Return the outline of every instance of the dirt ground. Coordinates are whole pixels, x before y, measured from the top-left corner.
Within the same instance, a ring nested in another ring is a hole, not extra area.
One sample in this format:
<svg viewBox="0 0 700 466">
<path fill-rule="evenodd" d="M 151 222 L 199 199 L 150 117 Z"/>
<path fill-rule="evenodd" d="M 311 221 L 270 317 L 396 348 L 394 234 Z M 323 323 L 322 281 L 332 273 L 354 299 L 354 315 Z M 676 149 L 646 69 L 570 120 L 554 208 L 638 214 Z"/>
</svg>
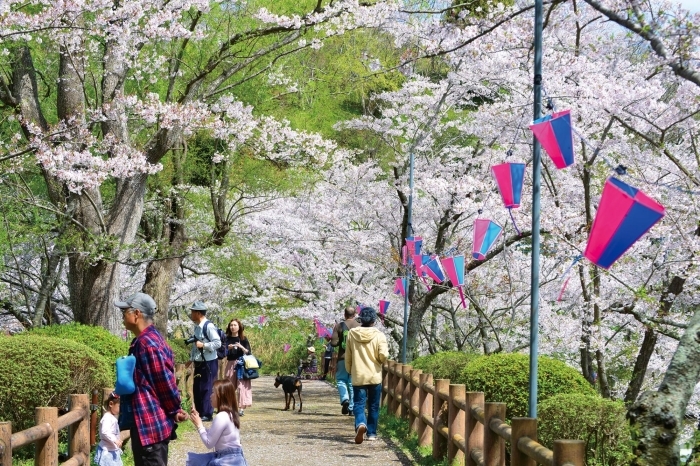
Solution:
<svg viewBox="0 0 700 466">
<path fill-rule="evenodd" d="M 409 465 L 413 464 L 390 440 L 382 437 L 382 432 L 378 432 L 378 440 L 374 442 L 366 441 L 359 445 L 354 444 L 354 420 L 352 416 L 342 415 L 336 389 L 326 382 L 314 380 L 304 382 L 302 393 L 303 403 L 303 413 L 284 411 L 284 396 L 282 388 L 274 388 L 274 377 L 263 377 L 253 380 L 253 406 L 247 409 L 241 420 L 241 441 L 248 466 L 292 466 L 321 465 L 325 466 L 358 465 Z M 184 466 L 188 451 L 199 452 L 207 451 L 196 432 L 186 432 L 170 445 L 169 464 Z"/>
</svg>

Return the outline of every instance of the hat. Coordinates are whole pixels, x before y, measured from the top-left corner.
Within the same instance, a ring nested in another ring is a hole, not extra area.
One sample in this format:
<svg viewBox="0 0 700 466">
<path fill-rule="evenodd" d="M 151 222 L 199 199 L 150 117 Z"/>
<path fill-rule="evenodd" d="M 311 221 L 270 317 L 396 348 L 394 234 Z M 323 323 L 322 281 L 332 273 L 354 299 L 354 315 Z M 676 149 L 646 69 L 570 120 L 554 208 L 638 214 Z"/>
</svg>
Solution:
<svg viewBox="0 0 700 466">
<path fill-rule="evenodd" d="M 365 307 L 361 309 L 359 316 L 361 323 L 366 325 L 374 323 L 376 321 L 377 315 L 376 310 L 371 307 Z"/>
<path fill-rule="evenodd" d="M 190 310 L 197 311 L 205 315 L 208 309 L 204 302 L 200 301 L 195 301 L 190 308 Z"/>
<path fill-rule="evenodd" d="M 309 347 L 307 347 L 307 351 L 310 352 L 315 353 L 315 347 L 311 346 Z"/>
<path fill-rule="evenodd" d="M 144 314 L 151 316 L 154 315 L 157 306 L 152 297 L 147 294 L 138 292 L 131 296 L 124 301 L 115 301 L 114 305 L 121 309 L 126 309 L 131 308 L 140 310 Z"/>
</svg>

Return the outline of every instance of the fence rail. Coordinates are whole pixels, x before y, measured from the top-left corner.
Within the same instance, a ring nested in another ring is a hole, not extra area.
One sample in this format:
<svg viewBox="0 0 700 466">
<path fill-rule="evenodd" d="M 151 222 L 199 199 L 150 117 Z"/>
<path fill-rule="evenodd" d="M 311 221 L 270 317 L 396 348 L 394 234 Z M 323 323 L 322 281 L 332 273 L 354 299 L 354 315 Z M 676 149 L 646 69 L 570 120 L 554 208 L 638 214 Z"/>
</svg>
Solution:
<svg viewBox="0 0 700 466">
<path fill-rule="evenodd" d="M 71 466 L 90 465 L 90 449 L 96 444 L 99 404 L 99 390 L 93 390 L 90 403 L 87 394 L 70 395 L 68 412 L 59 417 L 57 407 L 36 407 L 35 412 L 36 425 L 20 432 L 12 433 L 12 422 L 0 422 L 0 466 L 12 466 L 12 451 L 35 442 L 36 446 L 34 465 L 39 466 L 58 466 L 59 447 L 58 432 L 68 428 L 68 458 L 61 466 Z M 193 370 L 179 363 L 176 367 L 176 376 L 180 393 L 192 395 Z M 101 400 L 107 399 L 113 388 L 104 388 Z M 122 442 L 127 441 L 130 437 L 129 431 L 121 431 Z"/>
<path fill-rule="evenodd" d="M 417 433 L 420 446 L 432 446 L 432 457 L 439 460 L 446 456 L 450 464 L 458 463 L 468 466 L 505 466 L 506 456 L 506 441 L 510 443 L 510 466 L 533 466 L 537 464 L 548 466 L 583 466 L 585 461 L 585 442 L 578 440 L 555 440 L 552 451 L 537 442 L 537 418 L 512 418 L 512 426 L 505 423 L 506 403 L 486 403 L 482 392 L 467 392 L 464 384 L 450 384 L 449 378 L 433 380 L 433 375 L 393 361 L 389 361 L 383 365 L 382 394 L 382 406 L 387 406 L 388 411 L 394 415 L 408 420 L 411 430 Z"/>
</svg>

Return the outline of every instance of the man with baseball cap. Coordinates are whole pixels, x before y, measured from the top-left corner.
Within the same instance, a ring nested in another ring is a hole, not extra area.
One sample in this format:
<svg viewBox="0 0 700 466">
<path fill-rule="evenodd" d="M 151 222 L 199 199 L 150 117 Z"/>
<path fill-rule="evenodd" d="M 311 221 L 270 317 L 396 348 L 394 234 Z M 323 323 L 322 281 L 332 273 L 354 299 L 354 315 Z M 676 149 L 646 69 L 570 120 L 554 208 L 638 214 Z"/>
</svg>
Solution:
<svg viewBox="0 0 700 466">
<path fill-rule="evenodd" d="M 217 350 L 222 343 L 215 325 L 206 325 L 209 321 L 206 317 L 208 307 L 201 301 L 195 301 L 190 308 L 190 317 L 194 324 L 193 335 L 196 339 L 191 349 L 190 364 L 194 363 L 194 371 L 193 392 L 195 408 L 205 423 L 212 420 L 214 410 L 210 400 L 214 382 L 218 376 L 218 367 Z"/>
<path fill-rule="evenodd" d="M 189 417 L 181 408 L 181 401 L 175 377 L 173 352 L 163 337 L 153 325 L 156 304 L 152 297 L 144 293 L 137 293 L 122 301 L 115 301 L 115 305 L 122 313 L 125 328 L 134 333 L 135 337 L 131 342 L 129 354 L 135 356 L 134 380 L 135 390 L 132 394 L 122 395 L 119 422 L 121 430 L 130 429 L 135 466 L 166 466 L 168 461 L 168 447 L 170 439 L 175 437 L 175 423 L 185 421 Z"/>
</svg>

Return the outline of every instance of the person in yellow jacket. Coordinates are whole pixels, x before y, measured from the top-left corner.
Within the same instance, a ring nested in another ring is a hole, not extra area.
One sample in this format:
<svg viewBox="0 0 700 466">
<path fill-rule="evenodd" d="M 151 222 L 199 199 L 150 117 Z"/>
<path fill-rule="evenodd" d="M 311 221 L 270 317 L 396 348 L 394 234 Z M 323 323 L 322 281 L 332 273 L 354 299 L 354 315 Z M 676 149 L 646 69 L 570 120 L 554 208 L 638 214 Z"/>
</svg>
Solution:
<svg viewBox="0 0 700 466">
<path fill-rule="evenodd" d="M 361 326 L 350 330 L 347 339 L 347 348 L 345 358 L 346 369 L 351 375 L 354 391 L 354 403 L 353 412 L 355 419 L 355 443 L 360 444 L 364 441 L 365 432 L 369 441 L 377 439 L 377 428 L 382 388 L 382 363 L 388 359 L 388 345 L 385 335 L 374 327 L 377 317 L 376 310 L 370 307 L 361 308 L 359 315 Z M 366 403 L 368 408 L 365 416 L 365 407 Z"/>
</svg>

